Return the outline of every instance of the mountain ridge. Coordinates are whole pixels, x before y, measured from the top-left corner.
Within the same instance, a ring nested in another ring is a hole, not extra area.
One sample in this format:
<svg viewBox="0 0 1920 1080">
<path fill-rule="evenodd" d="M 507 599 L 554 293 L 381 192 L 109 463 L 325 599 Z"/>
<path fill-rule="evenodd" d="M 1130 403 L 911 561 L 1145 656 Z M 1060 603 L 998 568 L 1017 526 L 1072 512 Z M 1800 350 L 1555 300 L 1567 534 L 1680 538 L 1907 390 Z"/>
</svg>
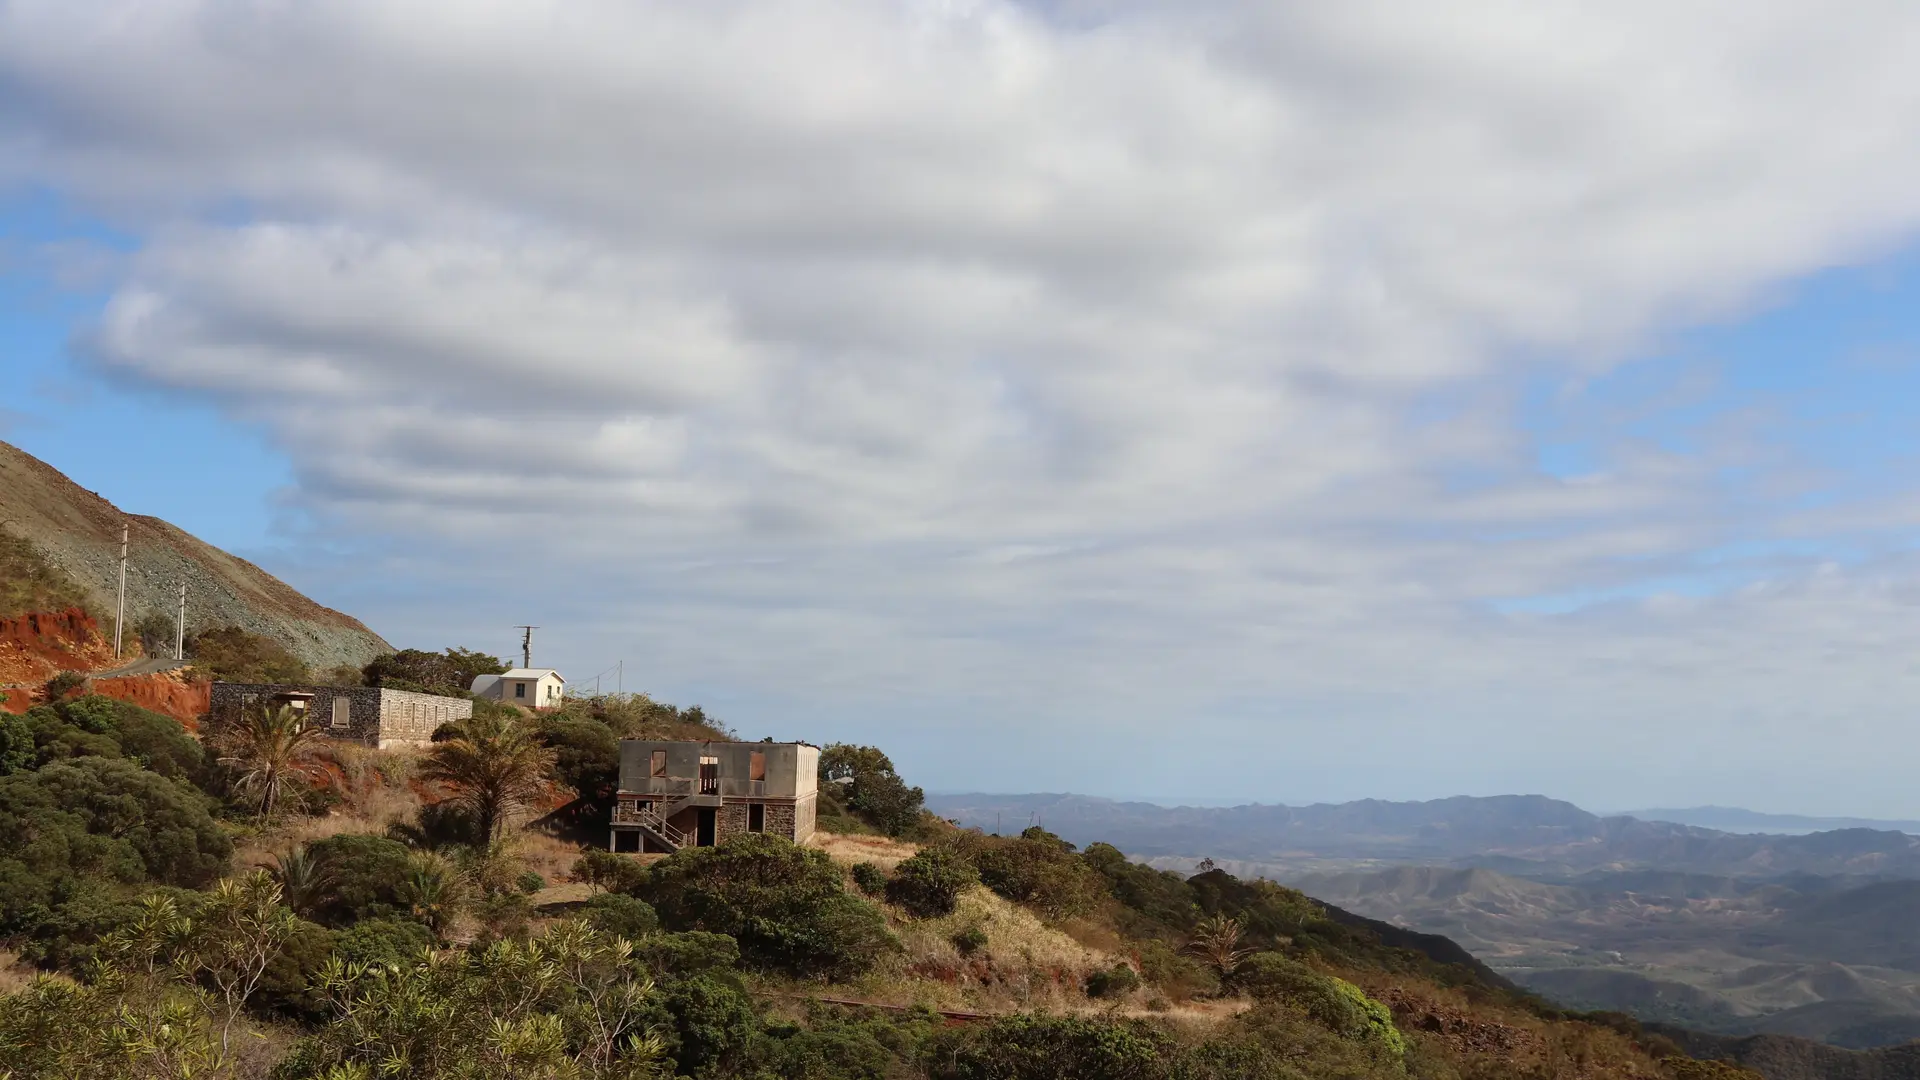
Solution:
<svg viewBox="0 0 1920 1080">
<path fill-rule="evenodd" d="M 171 621 L 176 610 L 179 583 L 188 584 L 188 627 L 203 629 L 232 626 L 273 639 L 312 667 L 360 666 L 393 648 L 357 619 L 321 605 L 253 563 L 218 548 L 159 518 L 127 513 L 20 448 L 0 440 L 0 520 L 8 535 L 28 542 L 65 592 L 78 593 L 105 633 L 110 634 L 117 586 L 120 527 L 128 528 L 127 620 L 129 631 L 145 616 L 157 613 Z"/>
</svg>

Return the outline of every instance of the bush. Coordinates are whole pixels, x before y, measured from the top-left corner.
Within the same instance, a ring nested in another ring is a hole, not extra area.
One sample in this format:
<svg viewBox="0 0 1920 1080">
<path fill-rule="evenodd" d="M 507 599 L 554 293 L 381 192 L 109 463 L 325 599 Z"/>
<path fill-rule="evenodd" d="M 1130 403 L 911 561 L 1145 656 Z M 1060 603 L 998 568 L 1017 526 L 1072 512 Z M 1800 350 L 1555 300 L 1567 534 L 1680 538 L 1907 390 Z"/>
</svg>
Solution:
<svg viewBox="0 0 1920 1080">
<path fill-rule="evenodd" d="M 1009 900 L 1033 907 L 1052 918 L 1064 918 L 1091 913 L 1107 892 L 1103 878 L 1075 854 L 1073 846 L 1043 829 L 1031 826 L 1016 838 L 986 837 L 974 832 L 960 842 L 984 885 Z"/>
<path fill-rule="evenodd" d="M 733 969 L 739 962 L 741 954 L 737 942 L 727 935 L 703 932 L 653 933 L 636 942 L 635 959 L 655 975 L 663 977 L 693 974 L 706 971 L 725 971 Z"/>
<path fill-rule="evenodd" d="M 199 632 L 188 638 L 186 651 L 195 668 L 221 681 L 251 683 L 304 683 L 310 679 L 307 665 L 288 651 L 280 642 L 233 626 Z"/>
<path fill-rule="evenodd" d="M 570 872 L 574 880 L 584 882 L 604 891 L 631 894 L 635 893 L 644 886 L 648 878 L 646 867 L 636 860 L 608 851 L 595 849 L 585 852 L 574 864 Z"/>
<path fill-rule="evenodd" d="M 400 895 L 414 868 L 411 852 L 402 844 L 387 837 L 370 834 L 342 834 L 316 841 L 308 846 L 308 853 L 326 872 L 330 884 L 313 908 L 313 918 L 326 925 L 339 926 L 397 915 L 408 910 Z"/>
<path fill-rule="evenodd" d="M 660 984 L 661 1003 L 670 1017 L 672 1037 L 668 1053 L 674 1058 L 681 1075 L 698 1076 L 721 1072 L 728 1063 L 740 1056 L 759 1030 L 758 1018 L 750 998 L 735 979 L 713 972 L 670 979 Z"/>
<path fill-rule="evenodd" d="M 1157 1080 L 1170 1075 L 1175 1049 L 1166 1038 L 1143 1022 L 1018 1013 L 986 1024 L 949 1029 L 934 1037 L 928 1056 L 928 1075 L 936 1080 Z"/>
<path fill-rule="evenodd" d="M 190 787 L 139 768 L 123 760 L 91 757 L 50 764 L 36 771 L 0 776 L 0 837 L 10 838 L 0 854 L 0 869 L 12 864 L 22 873 L 47 879 L 72 874 L 95 874 L 130 884 L 146 880 L 188 887 L 204 886 L 225 869 L 232 844 L 210 816 L 208 799 Z M 6 903 L 0 909 L 11 916 L 19 910 Z"/>
<path fill-rule="evenodd" d="M 922 1046 L 941 1025 L 938 1015 L 924 1008 L 894 1015 L 876 1010 L 853 1011 L 842 1008 L 816 1005 L 810 1009 L 805 1025 L 767 1023 L 740 1066 L 739 1075 L 784 1080 L 885 1080 L 922 1075 L 916 1067 Z"/>
<path fill-rule="evenodd" d="M 887 900 L 919 918 L 937 918 L 953 913 L 961 893 L 979 882 L 979 873 L 962 856 L 948 849 L 932 848 L 920 852 L 898 864 L 891 879 L 884 886 Z"/>
<path fill-rule="evenodd" d="M 582 914 L 595 929 L 608 934 L 635 941 L 642 939 L 658 930 L 659 920 L 651 906 L 634 897 L 617 893 L 602 893 L 591 898 L 583 905 Z"/>
<path fill-rule="evenodd" d="M 1244 961 L 1235 972 L 1234 985 L 1260 1001 L 1281 1004 L 1345 1038 L 1368 1045 L 1397 1061 L 1405 1055 L 1405 1045 L 1386 1006 L 1368 997 L 1359 987 L 1340 979 L 1320 974 L 1300 963 L 1273 952 L 1261 952 Z"/>
<path fill-rule="evenodd" d="M 584 800 L 606 800 L 618 785 L 619 741 L 611 728 L 604 722 L 593 718 L 560 714 L 546 719 L 540 730 L 541 739 L 555 754 L 555 774 Z"/>
<path fill-rule="evenodd" d="M 737 940 L 743 959 L 754 967 L 802 976 L 849 977 L 870 970 L 880 957 L 899 948 L 876 908 L 843 890 L 840 873 L 825 854 L 767 834 L 745 834 L 708 848 L 685 848 L 652 866 L 645 894 L 668 928 L 727 934 Z"/>
<path fill-rule="evenodd" d="M 389 965 L 411 963 L 436 944 L 433 934 L 425 925 L 412 919 L 390 917 L 366 920 L 338 933 L 334 949 L 344 961 L 351 963 L 375 963 Z"/>
<path fill-rule="evenodd" d="M 497 657 L 451 647 L 442 654 L 413 649 L 406 649 L 376 658 L 361 670 L 358 681 L 367 686 L 407 689 L 416 687 L 425 692 L 457 697 L 469 696 L 474 678 L 480 674 L 503 674 L 507 669 Z"/>
<path fill-rule="evenodd" d="M 888 873 L 879 864 L 869 861 L 856 864 L 849 871 L 855 885 L 863 893 L 869 896 L 878 897 L 884 894 L 888 883 Z"/>
<path fill-rule="evenodd" d="M 32 729 L 23 717 L 0 711 L 0 776 L 23 771 L 32 767 L 36 759 L 36 746 Z"/>
<path fill-rule="evenodd" d="M 515 886 L 521 893 L 531 896 L 546 887 L 546 880 L 537 872 L 529 869 L 521 872 L 515 879 Z"/>
<path fill-rule="evenodd" d="M 953 934 L 949 939 L 962 956 L 970 956 L 988 945 L 989 939 L 984 930 L 977 926 L 969 926 Z"/>
<path fill-rule="evenodd" d="M 1180 875 L 1134 862 L 1112 845 L 1096 843 L 1088 846 L 1082 856 L 1083 861 L 1104 879 L 1109 894 L 1126 909 L 1130 918 L 1123 921 L 1123 929 L 1151 932 L 1157 929 L 1184 932 L 1198 922 L 1203 914 L 1196 903 L 1194 890 Z"/>
<path fill-rule="evenodd" d="M 72 671 L 63 671 L 58 673 L 44 685 L 44 695 L 48 702 L 58 702 L 75 690 L 85 685 L 89 679 L 84 673 Z"/>
<path fill-rule="evenodd" d="M 1088 976 L 1085 982 L 1085 992 L 1090 997 L 1096 998 L 1123 997 L 1141 986 L 1141 979 L 1131 966 L 1124 963 L 1117 963 L 1110 968 L 1094 972 Z"/>
</svg>

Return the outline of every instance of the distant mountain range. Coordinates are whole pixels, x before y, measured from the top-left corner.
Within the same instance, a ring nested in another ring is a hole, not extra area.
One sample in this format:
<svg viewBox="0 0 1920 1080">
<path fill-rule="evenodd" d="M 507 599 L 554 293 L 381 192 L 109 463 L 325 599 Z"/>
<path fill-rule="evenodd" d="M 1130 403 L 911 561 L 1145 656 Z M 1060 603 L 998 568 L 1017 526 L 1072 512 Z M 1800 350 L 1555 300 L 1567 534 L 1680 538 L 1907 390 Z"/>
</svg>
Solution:
<svg viewBox="0 0 1920 1080">
<path fill-rule="evenodd" d="M 1461 797 L 1421 802 L 1362 801 L 1304 806 L 1171 807 L 1066 794 L 986 795 L 930 795 L 929 808 L 964 825 L 1013 832 L 1035 822 L 1078 844 L 1102 839 L 1132 854 L 1173 865 L 1209 857 L 1237 873 L 1289 874 L 1412 863 L 1483 867 L 1530 878 L 1569 878 L 1594 870 L 1670 870 L 1726 876 L 1769 877 L 1791 873 L 1920 878 L 1920 837 L 1893 830 L 1850 828 L 1793 835 L 1734 832 L 1674 822 L 1593 814 L 1565 801 L 1537 795 Z"/>
</svg>

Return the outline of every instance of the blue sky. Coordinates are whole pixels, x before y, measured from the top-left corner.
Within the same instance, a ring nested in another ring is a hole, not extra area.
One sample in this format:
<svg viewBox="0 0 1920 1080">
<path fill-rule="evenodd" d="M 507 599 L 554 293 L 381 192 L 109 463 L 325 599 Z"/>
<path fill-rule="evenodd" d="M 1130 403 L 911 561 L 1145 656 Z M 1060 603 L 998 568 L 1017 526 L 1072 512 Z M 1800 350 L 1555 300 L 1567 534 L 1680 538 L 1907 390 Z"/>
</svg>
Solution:
<svg viewBox="0 0 1920 1080">
<path fill-rule="evenodd" d="M 1707 2 L 1512 9 L 1493 0 L 1427 14 L 1393 4 L 1077 6 L 1070 22 L 1023 4 L 421 6 L 126 3 L 109 19 L 19 0 L 0 6 L 0 434 L 113 500 L 252 558 L 402 645 L 514 648 L 513 624 L 540 623 L 539 658 L 584 678 L 624 660 L 628 687 L 707 706 L 747 734 L 879 742 L 929 788 L 1232 796 L 1278 801 L 1539 791 L 1604 806 L 1718 803 L 1812 813 L 1920 817 L 1902 762 L 1920 750 L 1920 577 L 1911 413 L 1920 389 L 1920 160 L 1919 13 L 1870 3 L 1742 20 Z M 1233 752 L 1174 753 L 1189 731 Z"/>
</svg>

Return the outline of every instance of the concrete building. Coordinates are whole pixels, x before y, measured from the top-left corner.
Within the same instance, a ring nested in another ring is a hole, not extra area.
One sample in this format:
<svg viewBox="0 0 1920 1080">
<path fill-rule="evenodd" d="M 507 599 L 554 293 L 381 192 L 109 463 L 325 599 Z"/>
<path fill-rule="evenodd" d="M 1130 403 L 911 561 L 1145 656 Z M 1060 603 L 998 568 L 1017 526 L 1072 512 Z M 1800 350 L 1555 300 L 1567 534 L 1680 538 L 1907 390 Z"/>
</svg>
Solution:
<svg viewBox="0 0 1920 1080">
<path fill-rule="evenodd" d="M 636 850 L 670 852 L 685 846 L 711 846 L 736 834 L 763 831 L 801 843 L 814 834 L 819 748 L 803 743 L 757 743 L 621 740 L 617 799 L 610 838 L 610 850 L 621 851 L 623 833 L 636 837 Z"/>
<path fill-rule="evenodd" d="M 450 721 L 472 717 L 471 700 L 383 688 L 213 682 L 210 691 L 209 717 L 215 728 L 237 721 L 245 708 L 289 706 L 307 715 L 307 724 L 318 724 L 328 737 L 356 741 L 381 748 L 428 745 L 436 728 Z"/>
<path fill-rule="evenodd" d="M 470 688 L 472 694 L 505 703 L 537 709 L 558 707 L 563 701 L 565 680 L 555 669 L 520 668 L 510 670 L 500 675 L 483 675 L 476 677 Z"/>
</svg>

